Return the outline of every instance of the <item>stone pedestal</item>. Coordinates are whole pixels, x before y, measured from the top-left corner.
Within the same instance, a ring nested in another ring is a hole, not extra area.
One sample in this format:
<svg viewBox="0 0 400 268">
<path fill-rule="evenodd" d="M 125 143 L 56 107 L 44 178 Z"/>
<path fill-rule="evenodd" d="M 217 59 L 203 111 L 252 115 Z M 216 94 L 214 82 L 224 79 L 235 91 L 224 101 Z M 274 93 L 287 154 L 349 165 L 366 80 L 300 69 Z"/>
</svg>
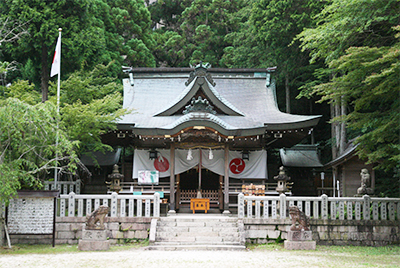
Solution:
<svg viewBox="0 0 400 268">
<path fill-rule="evenodd" d="M 284 245 L 285 249 L 292 250 L 315 250 L 316 248 L 316 241 L 312 241 L 312 232 L 310 231 L 289 231 L 288 233 L 287 240 L 284 241 Z"/>
<path fill-rule="evenodd" d="M 105 230 L 89 230 L 83 229 L 82 232 L 82 238 L 83 239 L 79 240 L 78 249 L 84 251 L 94 251 L 105 250 L 109 250 L 110 246 L 110 244 L 108 240 L 107 239 L 107 231 Z"/>
</svg>

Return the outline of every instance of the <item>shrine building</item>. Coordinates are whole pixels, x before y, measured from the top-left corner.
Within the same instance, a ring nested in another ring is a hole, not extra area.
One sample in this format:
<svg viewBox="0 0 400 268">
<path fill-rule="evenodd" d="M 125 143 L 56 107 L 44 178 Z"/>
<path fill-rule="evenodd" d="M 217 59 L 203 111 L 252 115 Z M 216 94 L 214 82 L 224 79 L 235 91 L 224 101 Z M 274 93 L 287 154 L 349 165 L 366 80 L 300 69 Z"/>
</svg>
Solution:
<svg viewBox="0 0 400 268">
<path fill-rule="evenodd" d="M 199 196 L 210 199 L 211 205 L 226 212 L 236 203 L 235 199 L 244 183 L 260 186 L 272 181 L 274 174 L 268 174 L 268 165 L 267 152 L 272 149 L 289 148 L 297 144 L 307 137 L 318 123 L 320 116 L 308 116 L 283 113 L 278 109 L 274 73 L 276 68 L 256 69 L 231 69 L 209 68 L 201 63 L 195 68 L 130 68 L 126 70 L 130 77 L 123 80 L 124 93 L 123 108 L 130 111 L 118 123 L 118 129 L 103 136 L 104 142 L 130 152 L 131 158 L 120 161 L 121 171 L 125 176 L 121 193 L 140 194 L 159 192 L 171 211 L 177 211 L 189 206 L 189 200 Z M 265 192 L 264 187 L 255 190 Z"/>
</svg>

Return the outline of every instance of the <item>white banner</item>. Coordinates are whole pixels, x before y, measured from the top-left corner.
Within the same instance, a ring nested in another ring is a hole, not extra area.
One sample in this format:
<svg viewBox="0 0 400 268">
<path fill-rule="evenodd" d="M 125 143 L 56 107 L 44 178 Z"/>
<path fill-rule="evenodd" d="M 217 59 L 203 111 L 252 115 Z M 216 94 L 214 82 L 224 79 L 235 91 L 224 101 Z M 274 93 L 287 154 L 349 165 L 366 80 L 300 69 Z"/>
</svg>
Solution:
<svg viewBox="0 0 400 268">
<path fill-rule="evenodd" d="M 229 151 L 229 177 L 234 178 L 244 178 L 267 179 L 267 154 L 265 150 L 259 151 L 251 151 L 250 154 L 249 160 L 242 160 L 242 155 L 240 151 Z M 134 154 L 133 169 L 133 178 L 138 178 L 138 170 L 159 171 L 159 178 L 170 177 L 170 150 L 158 150 L 158 155 L 157 159 L 149 159 L 149 150 L 135 150 Z M 181 150 L 177 149 L 175 152 L 175 175 L 179 174 L 192 168 L 199 164 L 200 159 L 199 150 L 191 150 L 191 157 L 188 158 L 189 150 Z M 224 175 L 224 168 L 225 164 L 224 155 L 224 150 L 212 150 L 212 159 L 210 159 L 210 153 L 208 149 L 202 149 L 202 166 L 219 175 Z"/>
</svg>

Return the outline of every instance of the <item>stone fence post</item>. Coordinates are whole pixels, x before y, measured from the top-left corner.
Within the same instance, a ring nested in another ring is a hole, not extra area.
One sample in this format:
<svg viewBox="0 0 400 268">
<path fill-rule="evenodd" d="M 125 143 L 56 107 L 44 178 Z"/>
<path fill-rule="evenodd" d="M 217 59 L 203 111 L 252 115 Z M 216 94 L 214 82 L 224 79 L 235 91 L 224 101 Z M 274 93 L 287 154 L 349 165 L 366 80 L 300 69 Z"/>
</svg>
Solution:
<svg viewBox="0 0 400 268">
<path fill-rule="evenodd" d="M 286 195 L 282 193 L 281 195 L 280 193 L 280 218 L 282 219 L 286 219 Z"/>
<path fill-rule="evenodd" d="M 325 194 L 324 194 L 320 197 L 322 198 L 321 205 L 321 218 L 324 219 L 328 219 L 328 196 Z"/>
<path fill-rule="evenodd" d="M 239 193 L 238 198 L 238 217 L 239 219 L 243 219 L 245 215 L 244 214 L 244 195 L 243 193 Z"/>
<path fill-rule="evenodd" d="M 117 217 L 118 203 L 118 194 L 115 192 L 114 191 L 111 195 L 111 206 L 110 211 L 111 211 L 110 213 L 111 217 Z"/>
<path fill-rule="evenodd" d="M 363 219 L 366 220 L 370 220 L 370 209 L 371 199 L 368 195 L 364 195 L 363 198 Z"/>
<path fill-rule="evenodd" d="M 160 195 L 157 191 L 154 195 L 154 209 L 153 211 L 154 215 L 152 216 L 156 217 L 160 217 Z"/>
<path fill-rule="evenodd" d="M 68 196 L 68 217 L 74 217 L 75 215 L 75 194 L 74 192 L 70 192 Z"/>
</svg>

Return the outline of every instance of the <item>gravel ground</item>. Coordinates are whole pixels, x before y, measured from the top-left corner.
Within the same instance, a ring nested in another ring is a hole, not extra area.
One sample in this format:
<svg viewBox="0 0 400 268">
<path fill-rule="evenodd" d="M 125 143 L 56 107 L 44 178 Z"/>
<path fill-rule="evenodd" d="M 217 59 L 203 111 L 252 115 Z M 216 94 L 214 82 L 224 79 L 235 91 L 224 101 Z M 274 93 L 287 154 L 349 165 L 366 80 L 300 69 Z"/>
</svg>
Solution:
<svg viewBox="0 0 400 268">
<path fill-rule="evenodd" d="M 140 249 L 132 249 L 124 251 L 108 252 L 89 252 L 49 254 L 0 255 L 0 267 L 53 267 L 136 267 L 172 267 L 176 268 L 183 267 L 242 267 L 277 267 L 281 268 L 288 267 L 329 267 L 326 262 L 322 254 L 316 254 L 312 252 L 290 251 L 204 251 L 151 251 Z"/>
</svg>

